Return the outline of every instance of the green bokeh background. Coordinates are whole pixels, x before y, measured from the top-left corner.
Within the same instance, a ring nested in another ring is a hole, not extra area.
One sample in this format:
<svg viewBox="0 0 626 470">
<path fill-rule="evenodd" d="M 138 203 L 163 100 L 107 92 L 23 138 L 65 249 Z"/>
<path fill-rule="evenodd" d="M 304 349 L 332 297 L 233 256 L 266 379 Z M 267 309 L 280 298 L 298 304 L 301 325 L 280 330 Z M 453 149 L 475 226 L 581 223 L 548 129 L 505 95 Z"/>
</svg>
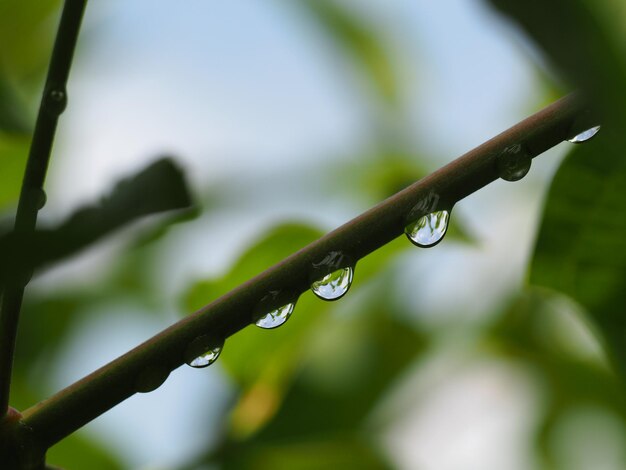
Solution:
<svg viewBox="0 0 626 470">
<path fill-rule="evenodd" d="M 603 130 L 591 142 L 569 148 L 546 192 L 525 279 L 478 320 L 438 322 L 436 327 L 419 319 L 436 313 L 421 312 L 397 286 L 407 284 L 406 259 L 417 250 L 403 239 L 396 240 L 357 264 L 354 287 L 343 301 L 325 304 L 307 292 L 299 300 L 294 315 L 285 326 L 269 333 L 251 327 L 230 338 L 215 370 L 229 385 L 228 398 L 218 416 L 206 422 L 215 438 L 174 468 L 316 469 L 321 468 L 410 468 L 406 459 L 395 456 L 388 432 L 407 416 L 425 416 L 442 379 L 428 372 L 443 358 L 454 357 L 444 374 L 464 378 L 479 363 L 496 364 L 532 384 L 534 419 L 520 438 L 527 442 L 526 455 L 517 468 L 559 469 L 586 468 L 626 468 L 626 407 L 623 378 L 626 373 L 626 161 L 622 149 L 626 148 L 626 34 L 623 27 L 626 11 L 620 0 L 515 1 L 493 0 L 487 6 L 503 15 L 509 28 L 528 37 L 538 49 L 528 57 L 537 74 L 540 100 L 528 112 L 571 90 L 584 89 L 603 117 Z M 196 188 L 199 210 L 193 216 L 156 218 L 115 235 L 115 255 L 95 283 L 29 290 L 22 318 L 11 401 L 20 410 L 49 395 L 53 362 L 87 315 L 106 315 L 104 305 L 132 305 L 145 312 L 164 312 L 164 294 L 155 287 L 155 271 L 168 270 L 165 253 L 177 250 L 172 235 L 215 215 L 240 210 L 241 200 L 254 193 L 233 191 L 231 187 L 258 186 L 271 195 L 273 187 L 258 176 Z M 426 151 L 405 137 L 412 130 L 397 124 L 403 120 L 407 84 L 400 78 L 405 51 L 362 13 L 358 1 L 300 0 L 279 7 L 297 9 L 350 68 L 336 70 L 360 92 L 371 122 L 370 142 L 330 167 L 318 167 L 307 173 L 307 184 L 319 191 L 321 200 L 363 209 L 434 170 Z M 0 214 L 4 231 L 15 208 L 38 101 L 60 7 L 59 0 L 1 0 L 0 5 Z M 298 212 L 271 218 L 237 252 L 228 268 L 216 275 L 196 276 L 165 302 L 178 317 L 188 314 L 304 246 L 331 228 L 310 217 L 305 206 Z M 49 462 L 67 468 L 114 469 L 129 466 L 127 457 L 96 433 L 80 432 L 49 450 Z M 475 254 L 483 243 L 461 217 L 455 218 L 444 243 Z M 443 455 L 427 458 L 423 469 L 467 468 Z M 458 417 L 452 407 L 445 419 L 452 429 Z M 478 300 L 494 287 L 486 283 L 474 295 Z M 455 266 L 444 266 L 444 275 L 454 276 Z M 437 46 L 425 44 L 420 46 L 437 54 Z M 296 186 L 298 174 L 288 175 Z M 444 297 L 456 296 L 451 288 Z M 253 204 L 242 205 L 254 213 Z"/>
</svg>

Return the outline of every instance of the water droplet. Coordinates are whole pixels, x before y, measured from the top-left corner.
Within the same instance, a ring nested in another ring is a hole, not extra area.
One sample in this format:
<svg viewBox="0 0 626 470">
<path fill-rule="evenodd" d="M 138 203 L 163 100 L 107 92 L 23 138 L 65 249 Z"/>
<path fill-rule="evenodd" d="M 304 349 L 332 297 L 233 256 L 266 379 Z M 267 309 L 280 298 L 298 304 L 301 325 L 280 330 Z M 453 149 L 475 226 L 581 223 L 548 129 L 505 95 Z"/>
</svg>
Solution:
<svg viewBox="0 0 626 470">
<path fill-rule="evenodd" d="M 311 284 L 311 290 L 315 295 L 324 300 L 336 300 L 344 296 L 351 286 L 354 271 L 352 267 L 345 267 L 325 275 L 320 279 Z"/>
<path fill-rule="evenodd" d="M 67 94 L 64 89 L 57 88 L 53 88 L 48 92 L 46 105 L 46 109 L 54 115 L 60 115 L 65 109 L 67 105 Z"/>
<path fill-rule="evenodd" d="M 423 216 L 416 221 L 410 224 L 405 227 L 405 232 L 410 241 L 416 245 L 422 247 L 432 247 L 442 240 L 447 230 L 450 213 L 446 210 L 433 212 Z"/>
<path fill-rule="evenodd" d="M 297 297 L 287 291 L 272 291 L 264 297 L 263 297 L 255 309 L 255 325 L 261 328 L 268 329 L 277 328 L 286 322 L 294 311 Z"/>
<path fill-rule="evenodd" d="M 313 268 L 310 275 L 311 289 L 315 295 L 324 300 L 337 300 L 346 294 L 352 282 L 354 270 L 354 262 L 351 257 L 340 251 L 331 251 L 320 261 L 312 264 Z"/>
<path fill-rule="evenodd" d="M 58 102 L 62 102 L 65 98 L 65 94 L 62 90 L 54 89 L 50 92 L 50 99 L 53 101 Z"/>
<path fill-rule="evenodd" d="M 39 191 L 38 189 L 37 200 L 37 208 L 40 210 L 44 207 L 47 201 L 47 196 L 46 192 L 42 189 L 40 189 Z"/>
<path fill-rule="evenodd" d="M 218 359 L 223 347 L 217 346 L 213 348 L 198 356 L 194 359 L 187 363 L 192 367 L 197 368 L 201 368 L 206 367 L 210 365 Z"/>
<path fill-rule="evenodd" d="M 272 329 L 282 325 L 286 322 L 293 312 L 295 305 L 294 303 L 289 303 L 282 306 L 271 311 L 257 320 L 256 320 L 255 324 L 261 328 L 268 329 Z"/>
<path fill-rule="evenodd" d="M 169 375 L 169 371 L 165 368 L 160 366 L 149 366 L 139 374 L 135 383 L 135 388 L 138 393 L 147 393 L 155 390 L 165 382 Z"/>
<path fill-rule="evenodd" d="M 514 144 L 504 149 L 497 158 L 497 167 L 499 176 L 506 181 L 517 181 L 523 178 L 529 171 L 531 166 L 532 158 L 528 150 L 521 144 Z"/>
<path fill-rule="evenodd" d="M 189 346 L 185 354 L 185 362 L 190 366 L 196 368 L 203 368 L 208 366 L 215 362 L 219 356 L 223 348 L 223 342 L 218 343 L 214 337 L 208 336 L 202 336 L 195 339 Z"/>
<path fill-rule="evenodd" d="M 567 140 L 572 143 L 582 143 L 587 141 L 594 137 L 598 133 L 602 126 L 595 126 L 591 128 L 584 131 Z"/>
</svg>

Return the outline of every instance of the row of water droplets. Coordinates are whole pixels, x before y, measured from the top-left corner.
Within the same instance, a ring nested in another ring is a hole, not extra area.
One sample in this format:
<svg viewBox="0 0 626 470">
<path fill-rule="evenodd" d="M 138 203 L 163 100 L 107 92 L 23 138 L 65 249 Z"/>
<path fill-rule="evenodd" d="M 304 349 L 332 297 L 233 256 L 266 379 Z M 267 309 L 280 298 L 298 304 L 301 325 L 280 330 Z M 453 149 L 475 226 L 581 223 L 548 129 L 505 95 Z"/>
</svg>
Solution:
<svg viewBox="0 0 626 470">
<path fill-rule="evenodd" d="M 352 283 L 354 270 L 352 261 L 341 252 L 333 251 L 318 263 L 313 263 L 312 281 L 310 287 L 312 292 L 319 298 L 327 301 L 338 300 L 346 294 Z M 285 323 L 294 311 L 298 294 L 280 291 L 272 291 L 261 300 L 255 310 L 256 326 L 265 329 L 273 329 Z M 270 305 L 281 305 L 277 308 L 265 307 Z M 285 303 L 280 301 L 281 295 Z"/>
<path fill-rule="evenodd" d="M 319 298 L 327 301 L 338 300 L 346 294 L 351 286 L 354 274 L 354 264 L 342 252 L 330 252 L 323 260 L 313 265 L 314 280 L 311 284 L 311 291 Z M 405 234 L 411 242 L 420 247 L 433 247 L 443 239 L 447 231 L 450 218 L 451 209 L 435 210 L 440 198 L 432 193 L 413 209 L 423 213 L 429 206 L 432 210 L 406 225 Z M 255 325 L 264 329 L 274 329 L 284 324 L 294 312 L 298 294 L 285 291 L 270 291 L 258 304 L 254 311 Z M 531 154 L 524 144 L 515 144 L 504 149 L 498 157 L 497 162 L 499 176 L 506 181 L 519 181 L 529 172 L 532 160 Z M 187 364 L 196 368 L 206 367 L 216 361 L 223 349 L 223 342 L 218 344 L 207 337 L 199 337 L 190 346 L 191 351 Z M 595 126 L 567 140 L 573 143 L 582 143 L 588 141 L 598 133 L 600 126 Z M 194 350 L 204 351 L 198 355 L 193 352 Z"/>
<path fill-rule="evenodd" d="M 337 300 L 345 295 L 350 288 L 353 278 L 354 269 L 348 258 L 339 252 L 332 252 L 319 263 L 313 263 L 313 275 L 319 274 L 311 284 L 311 291 L 319 298 L 328 301 Z M 253 316 L 255 325 L 263 329 L 274 329 L 284 324 L 294 311 L 298 296 L 297 292 L 288 290 L 282 291 L 271 291 L 260 300 L 254 309 Z M 186 362 L 190 367 L 201 368 L 209 366 L 217 360 L 223 348 L 223 342 L 219 343 L 206 337 L 195 339 L 188 349 Z M 330 268 L 333 271 L 327 272 Z"/>
<path fill-rule="evenodd" d="M 405 233 L 411 242 L 420 247 L 432 247 L 439 243 L 447 232 L 451 209 L 433 210 L 405 226 Z M 504 149 L 497 158 L 498 175 L 506 181 L 517 181 L 521 179 L 529 172 L 533 156 L 524 144 L 514 144 Z M 569 142 L 579 144 L 587 141 L 594 137 L 600 130 L 601 126 L 594 126 L 568 139 Z M 438 204 L 438 198 L 431 193 L 425 200 L 426 205 L 432 204 L 433 208 Z M 421 204 L 423 211 L 424 200 Z"/>
</svg>

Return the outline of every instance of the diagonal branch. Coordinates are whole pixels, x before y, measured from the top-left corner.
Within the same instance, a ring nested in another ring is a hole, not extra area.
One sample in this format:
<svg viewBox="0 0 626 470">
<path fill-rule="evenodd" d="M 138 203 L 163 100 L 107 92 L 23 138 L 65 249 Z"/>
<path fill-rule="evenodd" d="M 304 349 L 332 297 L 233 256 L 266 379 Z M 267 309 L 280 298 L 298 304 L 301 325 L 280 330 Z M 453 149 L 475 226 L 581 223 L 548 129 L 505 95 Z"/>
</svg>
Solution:
<svg viewBox="0 0 626 470">
<path fill-rule="evenodd" d="M 253 311 L 256 304 L 272 290 L 287 290 L 301 293 L 309 288 L 313 264 L 323 259 L 331 252 L 344 252 L 356 261 L 403 233 L 409 213 L 416 217 L 415 207 L 422 208 L 424 200 L 431 200 L 433 194 L 449 208 L 457 201 L 499 178 L 498 157 L 505 149 L 524 147 L 534 157 L 584 129 L 586 124 L 580 120 L 585 114 L 578 98 L 570 96 L 560 100 L 388 199 L 313 243 L 165 330 L 139 346 L 48 399 L 25 411 L 21 423 L 32 431 L 37 441 L 46 449 L 135 393 L 154 390 L 165 381 L 169 373 L 184 363 L 189 345 L 199 337 L 204 337 L 206 344 L 217 344 L 254 321 Z"/>
<path fill-rule="evenodd" d="M 66 85 L 83 14 L 86 6 L 86 0 L 66 0 L 60 22 L 37 119 L 24 176 L 15 222 L 15 232 L 19 234 L 29 234 L 35 229 L 38 211 L 46 200 L 43 186 L 51 152 L 59 115 L 63 112 L 67 103 Z M 13 273 L 15 282 L 0 287 L 2 294 L 0 309 L 0 417 L 4 416 L 8 408 L 11 376 L 17 328 L 24 290 L 28 276 L 29 266 L 23 266 L 20 272 Z"/>
</svg>

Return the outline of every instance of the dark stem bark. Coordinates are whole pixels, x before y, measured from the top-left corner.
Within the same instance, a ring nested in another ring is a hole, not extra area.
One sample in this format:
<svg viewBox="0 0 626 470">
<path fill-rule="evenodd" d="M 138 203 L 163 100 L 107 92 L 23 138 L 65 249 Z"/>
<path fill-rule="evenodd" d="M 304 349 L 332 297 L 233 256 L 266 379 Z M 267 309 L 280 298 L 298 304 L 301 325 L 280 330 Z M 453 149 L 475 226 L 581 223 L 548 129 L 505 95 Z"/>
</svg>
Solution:
<svg viewBox="0 0 626 470">
<path fill-rule="evenodd" d="M 51 152 L 58 119 L 67 104 L 66 85 L 83 14 L 86 6 L 86 0 L 66 0 L 61 17 L 55 42 L 27 162 L 16 215 L 14 230 L 20 234 L 31 232 L 35 229 L 38 211 L 45 200 L 43 186 Z M 30 276 L 30 266 L 24 265 L 19 272 L 14 273 L 13 279 L 4 286 L 0 309 L 0 412 L 3 417 L 8 409 L 12 368 L 18 323 L 25 286 Z"/>
<path fill-rule="evenodd" d="M 416 218 L 415 207 L 422 207 L 425 201 L 437 200 L 449 206 L 498 178 L 498 157 L 503 151 L 519 144 L 534 157 L 587 127 L 581 119 L 584 115 L 582 106 L 577 98 L 571 96 L 560 100 L 388 199 L 356 218 L 328 234 L 165 330 L 139 346 L 48 399 L 25 411 L 22 424 L 33 430 L 38 442 L 46 449 L 135 393 L 150 391 L 158 387 L 167 377 L 170 372 L 185 363 L 187 347 L 199 336 L 208 336 L 206 343 L 217 343 L 254 322 L 253 311 L 255 304 L 271 290 L 288 290 L 301 293 L 309 288 L 312 264 L 321 260 L 331 251 L 343 252 L 356 261 L 402 234 L 410 213 Z"/>
</svg>

